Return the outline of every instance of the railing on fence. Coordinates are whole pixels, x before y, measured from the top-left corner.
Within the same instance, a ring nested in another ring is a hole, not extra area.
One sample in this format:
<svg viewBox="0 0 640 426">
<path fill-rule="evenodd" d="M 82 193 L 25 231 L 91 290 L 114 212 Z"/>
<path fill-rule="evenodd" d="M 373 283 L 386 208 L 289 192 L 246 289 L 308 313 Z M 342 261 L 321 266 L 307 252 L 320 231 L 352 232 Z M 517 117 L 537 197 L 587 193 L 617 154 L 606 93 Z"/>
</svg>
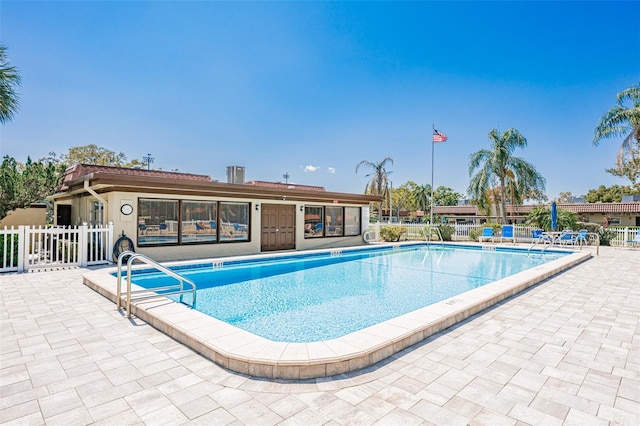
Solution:
<svg viewBox="0 0 640 426">
<path fill-rule="evenodd" d="M 31 269 L 74 266 L 84 266 L 111 263 L 111 249 L 113 245 L 113 224 L 90 226 L 86 224 L 75 227 L 34 227 L 24 226 L 0 229 L 0 272 L 25 271 Z"/>
</svg>

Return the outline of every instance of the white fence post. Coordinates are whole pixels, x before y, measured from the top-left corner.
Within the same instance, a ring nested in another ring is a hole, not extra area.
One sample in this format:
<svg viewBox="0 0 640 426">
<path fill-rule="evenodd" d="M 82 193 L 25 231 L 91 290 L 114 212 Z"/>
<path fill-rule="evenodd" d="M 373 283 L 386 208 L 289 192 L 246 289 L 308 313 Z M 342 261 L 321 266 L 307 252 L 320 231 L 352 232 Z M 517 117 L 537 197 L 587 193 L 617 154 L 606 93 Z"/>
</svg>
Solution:
<svg viewBox="0 0 640 426">
<path fill-rule="evenodd" d="M 83 267 L 87 267 L 88 256 L 88 252 L 89 248 L 87 242 L 88 227 L 86 222 L 83 222 L 81 226 L 78 227 L 79 231 L 78 236 L 78 257 L 79 255 L 78 263 Z"/>
<path fill-rule="evenodd" d="M 112 251 L 114 244 L 114 224 L 111 220 L 108 224 L 105 253 L 105 258 L 104 260 L 110 261 L 111 259 Z"/>
<path fill-rule="evenodd" d="M 26 270 L 29 256 L 28 231 L 27 233 L 28 227 L 22 226 L 18 226 L 18 259 L 17 272 L 23 272 Z"/>
</svg>

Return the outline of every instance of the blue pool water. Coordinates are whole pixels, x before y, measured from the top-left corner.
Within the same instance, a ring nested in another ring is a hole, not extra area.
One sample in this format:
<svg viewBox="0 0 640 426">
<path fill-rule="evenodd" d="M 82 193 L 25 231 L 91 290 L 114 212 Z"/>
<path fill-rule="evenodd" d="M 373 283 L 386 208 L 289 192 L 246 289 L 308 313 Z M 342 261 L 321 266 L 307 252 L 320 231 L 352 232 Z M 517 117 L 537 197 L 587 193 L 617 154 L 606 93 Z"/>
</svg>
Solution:
<svg viewBox="0 0 640 426">
<path fill-rule="evenodd" d="M 436 249 L 422 245 L 411 245 L 404 248 L 345 251 L 338 255 L 324 254 L 290 256 L 259 261 L 225 261 L 223 266 L 209 264 L 176 268 L 177 272 L 193 280 L 197 286 L 197 310 L 255 334 L 275 341 L 294 342 L 308 342 L 332 339 L 398 316 L 558 258 L 566 254 L 557 252 L 534 256 L 517 249 L 498 249 L 489 251 L 476 247 L 446 246 Z M 133 274 L 132 282 L 147 288 L 164 285 L 173 281 L 155 272 Z"/>
</svg>

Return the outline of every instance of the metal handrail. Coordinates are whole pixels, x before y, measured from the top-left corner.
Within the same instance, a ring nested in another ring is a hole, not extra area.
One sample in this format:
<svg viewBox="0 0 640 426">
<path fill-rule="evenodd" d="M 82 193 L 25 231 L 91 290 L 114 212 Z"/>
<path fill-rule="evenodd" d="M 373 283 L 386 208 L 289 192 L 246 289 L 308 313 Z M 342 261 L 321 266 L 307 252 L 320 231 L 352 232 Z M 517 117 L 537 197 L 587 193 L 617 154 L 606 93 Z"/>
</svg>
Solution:
<svg viewBox="0 0 640 426">
<path fill-rule="evenodd" d="M 119 311 L 121 307 L 122 295 L 121 287 L 122 281 L 122 263 L 125 257 L 128 257 L 127 262 L 127 278 L 126 299 L 127 317 L 131 318 L 131 310 L 132 294 L 148 292 L 155 292 L 159 290 L 168 290 L 176 288 L 176 286 L 167 286 L 134 291 L 131 290 L 131 267 L 134 261 L 138 260 L 148 265 L 153 267 L 179 281 L 179 289 L 173 292 L 136 297 L 136 300 L 146 299 L 166 296 L 180 294 L 180 302 L 182 302 L 182 295 L 188 292 L 192 292 L 192 300 L 191 307 L 194 308 L 196 301 L 196 284 L 191 280 L 186 278 L 146 256 L 142 254 L 129 251 L 125 251 L 118 256 L 117 269 L 117 284 L 116 297 L 117 308 Z M 190 290 L 183 287 L 185 283 L 191 286 Z"/>
<path fill-rule="evenodd" d="M 434 229 L 441 242 L 444 242 L 443 238 L 441 234 L 440 229 L 436 226 L 428 226 L 423 229 L 423 234 L 425 237 L 425 241 L 429 242 L 431 237 L 432 232 Z"/>
</svg>

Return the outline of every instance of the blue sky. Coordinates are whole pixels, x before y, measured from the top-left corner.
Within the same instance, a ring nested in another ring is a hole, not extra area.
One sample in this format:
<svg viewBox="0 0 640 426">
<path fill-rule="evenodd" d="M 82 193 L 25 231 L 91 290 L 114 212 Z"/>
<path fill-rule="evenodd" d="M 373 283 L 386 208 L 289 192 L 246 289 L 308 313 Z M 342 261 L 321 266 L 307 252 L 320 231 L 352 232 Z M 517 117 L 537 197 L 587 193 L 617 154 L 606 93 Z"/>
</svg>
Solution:
<svg viewBox="0 0 640 426">
<path fill-rule="evenodd" d="M 68 1 L 32 2 L 3 0 L 0 4 L 1 40 L 22 76 L 21 108 L 12 121 L 1 127 L 1 153 L 22 161 L 92 143 L 139 159 L 151 152 L 155 168 L 205 174 L 225 182 L 226 165 L 245 165 L 247 180 L 282 181 L 286 171 L 290 182 L 323 186 L 329 191 L 361 193 L 367 181 L 364 168 L 355 174 L 355 165 L 362 160 L 377 162 L 390 155 L 394 161 L 390 177 L 395 187 L 409 180 L 431 184 L 432 123 L 450 139 L 435 145 L 434 184 L 467 193 L 469 154 L 488 147 L 489 130 L 516 128 L 528 139 L 528 147 L 514 154 L 534 164 L 547 181 L 547 195 L 552 199 L 565 190 L 579 196 L 600 185 L 629 184 L 604 172 L 613 165 L 619 141 L 614 139 L 592 147 L 593 130 L 601 115 L 616 103 L 616 93 L 640 81 L 640 2 L 276 2 Z"/>
</svg>

